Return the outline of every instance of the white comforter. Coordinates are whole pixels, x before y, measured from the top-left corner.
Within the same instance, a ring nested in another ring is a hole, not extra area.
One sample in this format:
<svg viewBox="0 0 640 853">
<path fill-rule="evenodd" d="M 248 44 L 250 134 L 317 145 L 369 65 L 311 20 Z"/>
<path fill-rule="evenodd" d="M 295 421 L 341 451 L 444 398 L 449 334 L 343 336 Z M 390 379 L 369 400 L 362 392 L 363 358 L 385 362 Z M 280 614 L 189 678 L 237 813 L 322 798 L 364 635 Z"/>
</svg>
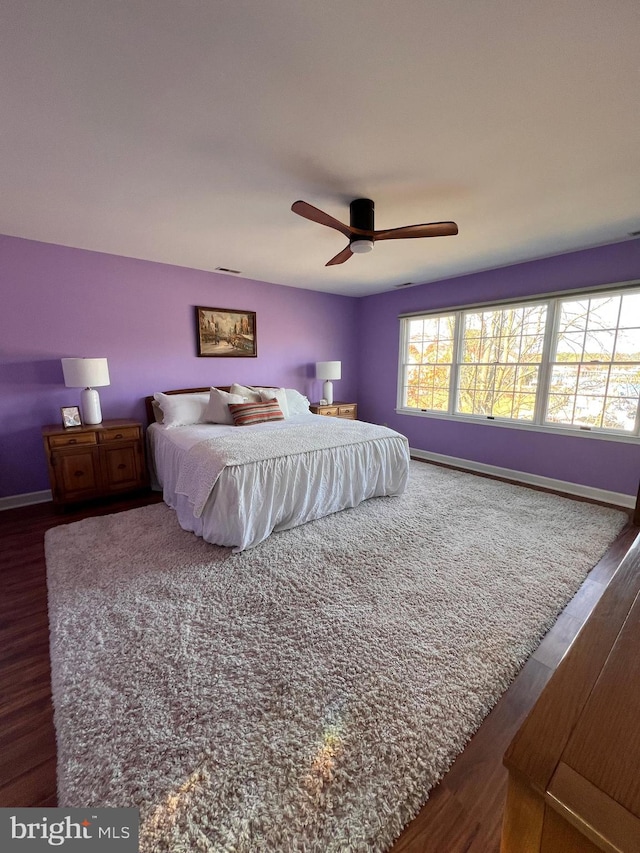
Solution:
<svg viewBox="0 0 640 853">
<path fill-rule="evenodd" d="M 362 422 L 322 417 L 308 414 L 278 422 L 241 427 L 206 424 L 169 428 L 154 423 L 148 430 L 149 445 L 157 479 L 167 504 L 176 510 L 180 525 L 212 543 L 232 547 L 236 552 L 255 546 L 274 531 L 285 530 L 349 507 L 353 507 L 370 497 L 402 494 L 407 484 L 409 455 L 407 438 L 390 429 Z"/>
</svg>

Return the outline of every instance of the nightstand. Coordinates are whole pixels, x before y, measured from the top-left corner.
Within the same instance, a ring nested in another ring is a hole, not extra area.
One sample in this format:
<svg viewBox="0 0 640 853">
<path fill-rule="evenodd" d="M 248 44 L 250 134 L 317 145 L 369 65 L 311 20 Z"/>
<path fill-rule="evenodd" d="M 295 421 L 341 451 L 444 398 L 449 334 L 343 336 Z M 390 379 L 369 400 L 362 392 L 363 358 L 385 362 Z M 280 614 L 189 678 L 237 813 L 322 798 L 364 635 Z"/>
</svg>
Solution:
<svg viewBox="0 0 640 853">
<path fill-rule="evenodd" d="M 54 504 L 61 506 L 92 498 L 117 495 L 143 488 L 147 485 L 142 423 L 132 420 L 121 419 L 117 420 L 106 420 L 99 424 L 65 428 L 60 425 L 50 425 L 42 428 L 42 433 Z"/>
<path fill-rule="evenodd" d="M 329 405 L 317 403 L 310 404 L 310 411 L 315 414 L 341 418 L 348 419 L 357 419 L 357 404 L 352 402 L 337 401 Z"/>
</svg>

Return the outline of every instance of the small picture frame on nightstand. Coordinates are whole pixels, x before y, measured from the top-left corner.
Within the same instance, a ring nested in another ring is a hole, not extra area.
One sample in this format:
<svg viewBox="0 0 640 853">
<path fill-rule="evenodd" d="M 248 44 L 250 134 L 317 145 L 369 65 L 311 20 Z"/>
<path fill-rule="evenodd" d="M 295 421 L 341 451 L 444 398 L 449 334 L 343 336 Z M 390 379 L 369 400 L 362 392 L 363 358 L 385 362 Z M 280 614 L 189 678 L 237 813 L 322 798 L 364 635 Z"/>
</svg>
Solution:
<svg viewBox="0 0 640 853">
<path fill-rule="evenodd" d="M 82 425 L 79 407 L 75 406 L 71 406 L 67 407 L 61 407 L 62 423 L 65 428 L 77 427 Z"/>
</svg>

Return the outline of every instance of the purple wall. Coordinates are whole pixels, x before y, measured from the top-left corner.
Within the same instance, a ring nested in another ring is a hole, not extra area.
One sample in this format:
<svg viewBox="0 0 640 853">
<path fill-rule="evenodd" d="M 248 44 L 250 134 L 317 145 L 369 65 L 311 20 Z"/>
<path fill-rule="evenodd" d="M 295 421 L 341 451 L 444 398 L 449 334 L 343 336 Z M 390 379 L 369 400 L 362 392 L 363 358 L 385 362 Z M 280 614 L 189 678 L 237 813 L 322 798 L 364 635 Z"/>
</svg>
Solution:
<svg viewBox="0 0 640 853">
<path fill-rule="evenodd" d="M 0 498 L 49 488 L 40 430 L 43 424 L 60 422 L 60 405 L 79 405 L 80 390 L 64 388 L 60 358 L 67 356 L 107 356 L 112 385 L 99 389 L 104 417 L 144 417 L 143 397 L 158 390 L 237 382 L 291 386 L 318 400 L 322 385 L 313 377 L 316 360 L 342 360 L 344 379 L 335 384 L 337 398 L 354 399 L 357 392 L 357 299 L 264 283 L 217 274 L 14 238 L 0 236 Z M 194 305 L 257 311 L 257 358 L 199 358 L 196 354 Z"/>
<path fill-rule="evenodd" d="M 540 475 L 631 495 L 636 495 L 640 473 L 640 445 L 582 437 L 575 437 L 433 418 L 395 414 L 396 403 L 400 313 L 452 307 L 470 303 L 541 294 L 561 290 L 640 279 L 640 239 L 620 243 L 362 298 L 359 307 L 360 365 L 358 398 L 360 416 L 364 419 L 387 424 L 406 435 L 413 448 Z"/>
</svg>

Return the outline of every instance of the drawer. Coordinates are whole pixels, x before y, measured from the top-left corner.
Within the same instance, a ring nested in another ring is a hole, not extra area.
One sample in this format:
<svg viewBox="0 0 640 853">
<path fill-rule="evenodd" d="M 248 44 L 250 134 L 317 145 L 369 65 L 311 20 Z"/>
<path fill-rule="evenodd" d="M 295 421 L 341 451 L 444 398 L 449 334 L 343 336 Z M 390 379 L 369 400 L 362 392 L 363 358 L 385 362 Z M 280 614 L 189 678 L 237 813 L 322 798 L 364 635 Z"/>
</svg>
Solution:
<svg viewBox="0 0 640 853">
<path fill-rule="evenodd" d="M 48 436 L 49 447 L 53 448 L 64 447 L 78 445 L 91 445 L 96 444 L 96 434 L 93 432 L 80 432 L 80 433 L 65 435 L 67 434 L 52 435 Z"/>
<path fill-rule="evenodd" d="M 338 413 L 339 417 L 350 418 L 355 419 L 356 405 L 345 405 L 343 406 L 339 406 Z"/>
<path fill-rule="evenodd" d="M 338 417 L 339 412 L 339 407 L 335 406 L 327 406 L 320 409 L 319 414 L 326 416 Z"/>
<path fill-rule="evenodd" d="M 135 426 L 126 426 L 128 427 L 110 428 L 99 431 L 98 435 L 98 439 L 100 443 L 124 440 L 137 440 L 139 437 L 139 428 Z"/>
</svg>

